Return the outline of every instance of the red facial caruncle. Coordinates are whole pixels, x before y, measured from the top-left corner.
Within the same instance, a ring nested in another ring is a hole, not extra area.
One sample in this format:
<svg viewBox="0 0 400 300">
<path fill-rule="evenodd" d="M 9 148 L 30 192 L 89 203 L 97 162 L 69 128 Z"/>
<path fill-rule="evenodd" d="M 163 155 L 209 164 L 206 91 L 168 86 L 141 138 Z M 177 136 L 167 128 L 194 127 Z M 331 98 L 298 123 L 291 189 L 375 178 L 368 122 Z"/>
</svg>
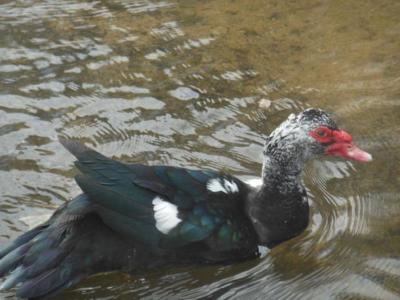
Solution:
<svg viewBox="0 0 400 300">
<path fill-rule="evenodd" d="M 321 126 L 309 132 L 310 136 L 311 136 L 322 145 L 326 146 L 325 153 L 327 155 L 338 156 L 342 157 L 346 159 L 351 159 L 362 162 L 367 162 L 372 160 L 372 156 L 368 153 L 360 149 L 353 144 L 352 143 L 352 136 L 348 133 L 342 130 L 336 129 L 331 129 L 325 126 Z"/>
</svg>

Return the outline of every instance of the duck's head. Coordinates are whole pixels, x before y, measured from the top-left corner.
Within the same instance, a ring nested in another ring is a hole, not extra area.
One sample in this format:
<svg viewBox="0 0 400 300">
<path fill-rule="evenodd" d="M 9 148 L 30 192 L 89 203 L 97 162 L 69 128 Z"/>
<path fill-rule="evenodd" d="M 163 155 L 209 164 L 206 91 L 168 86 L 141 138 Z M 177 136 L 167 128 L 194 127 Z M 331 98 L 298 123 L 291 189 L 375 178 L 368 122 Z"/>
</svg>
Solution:
<svg viewBox="0 0 400 300">
<path fill-rule="evenodd" d="M 318 155 L 325 155 L 341 157 L 341 158 L 354 160 L 362 162 L 367 162 L 372 160 L 372 156 L 359 148 L 352 143 L 352 136 L 344 130 L 339 129 L 334 120 L 325 112 L 319 109 L 308 109 L 296 115 L 292 114 L 277 128 L 273 131 L 267 139 L 264 154 L 266 157 L 266 162 L 277 163 L 282 167 L 287 166 L 288 168 L 295 167 L 301 167 L 304 162 Z"/>
</svg>

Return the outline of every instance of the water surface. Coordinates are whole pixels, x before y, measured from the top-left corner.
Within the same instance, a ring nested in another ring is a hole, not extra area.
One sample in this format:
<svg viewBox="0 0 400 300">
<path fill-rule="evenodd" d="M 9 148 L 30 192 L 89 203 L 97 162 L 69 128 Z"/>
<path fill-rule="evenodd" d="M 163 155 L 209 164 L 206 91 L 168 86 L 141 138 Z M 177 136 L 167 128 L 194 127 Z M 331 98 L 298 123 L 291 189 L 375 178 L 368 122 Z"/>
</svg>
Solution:
<svg viewBox="0 0 400 300">
<path fill-rule="evenodd" d="M 400 299 L 400 293 L 400 100 L 400 2 L 396 1 L 230 1 L 154 1 L 142 0 L 82 1 L 28 0 L 24 1 L 3 1 L 0 10 L 0 243 L 14 238 L 27 229 L 28 217 L 47 214 L 80 192 L 73 179 L 75 173 L 72 156 L 56 141 L 58 136 L 77 139 L 105 154 L 124 161 L 222 170 L 238 176 L 258 176 L 261 168 L 261 151 L 264 137 L 291 113 L 310 107 L 319 107 L 336 114 L 339 125 L 353 134 L 357 144 L 374 155 L 373 163 L 363 164 L 322 158 L 308 164 L 304 177 L 312 201 L 309 227 L 302 235 L 275 248 L 264 258 L 226 266 L 210 266 L 167 269 L 131 276 L 119 273 L 94 276 L 60 295 L 58 299 L 334 299 Z M 1 292 L 0 297 L 14 299 L 14 292 Z"/>
</svg>

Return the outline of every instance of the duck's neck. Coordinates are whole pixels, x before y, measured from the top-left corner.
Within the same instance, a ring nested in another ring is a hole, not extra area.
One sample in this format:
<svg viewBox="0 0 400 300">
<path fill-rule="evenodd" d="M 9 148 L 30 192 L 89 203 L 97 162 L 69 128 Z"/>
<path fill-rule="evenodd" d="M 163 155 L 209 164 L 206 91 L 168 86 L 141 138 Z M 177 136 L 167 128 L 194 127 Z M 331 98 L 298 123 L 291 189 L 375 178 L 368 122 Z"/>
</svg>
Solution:
<svg viewBox="0 0 400 300">
<path fill-rule="evenodd" d="M 308 225 L 308 205 L 306 193 L 301 181 L 300 175 L 304 164 L 301 159 L 296 158 L 294 153 L 293 157 L 287 156 L 275 156 L 265 155 L 263 166 L 262 175 L 263 182 L 261 186 L 250 199 L 248 207 L 248 213 L 252 221 L 259 238 L 259 242 L 264 245 L 271 247 L 281 242 L 291 238 L 299 234 Z"/>
<path fill-rule="evenodd" d="M 273 190 L 285 194 L 290 193 L 297 192 L 301 184 L 301 173 L 304 166 L 303 160 L 295 154 L 291 155 L 287 152 L 276 155 L 269 155 L 268 153 L 264 153 L 264 158 L 262 170 L 262 189 Z"/>
</svg>

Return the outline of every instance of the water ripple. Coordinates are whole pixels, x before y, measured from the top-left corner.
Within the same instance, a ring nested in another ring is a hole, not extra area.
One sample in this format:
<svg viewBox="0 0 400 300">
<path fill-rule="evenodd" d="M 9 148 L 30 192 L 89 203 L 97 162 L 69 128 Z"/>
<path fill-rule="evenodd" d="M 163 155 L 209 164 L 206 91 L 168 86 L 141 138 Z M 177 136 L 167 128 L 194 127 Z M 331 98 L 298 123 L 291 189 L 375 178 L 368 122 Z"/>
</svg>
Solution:
<svg viewBox="0 0 400 300">
<path fill-rule="evenodd" d="M 400 246 L 399 197 L 400 180 L 398 167 L 400 142 L 398 87 L 398 5 L 393 1 L 377 6 L 367 2 L 338 4 L 284 1 L 275 3 L 258 0 L 251 4 L 239 1 L 226 2 L 125 0 L 101 1 L 7 1 L 0 5 L 0 140 L 0 237 L 2 242 L 15 237 L 27 228 L 26 217 L 49 214 L 57 206 L 80 192 L 74 181 L 73 157 L 58 143 L 58 136 L 77 139 L 109 156 L 130 162 L 140 162 L 222 170 L 240 176 L 259 176 L 261 167 L 261 154 L 265 136 L 290 114 L 311 107 L 320 107 L 335 113 L 341 126 L 352 133 L 356 144 L 373 154 L 375 161 L 364 165 L 332 159 L 319 159 L 307 166 L 304 177 L 311 204 L 310 225 L 303 234 L 274 248 L 263 258 L 233 265 L 170 268 L 128 276 L 120 273 L 95 276 L 60 295 L 60 299 L 168 299 L 172 298 L 185 299 L 398 299 L 400 294 L 399 253 Z M 13 298 L 13 293 L 2 292 L 0 297 Z"/>
</svg>

